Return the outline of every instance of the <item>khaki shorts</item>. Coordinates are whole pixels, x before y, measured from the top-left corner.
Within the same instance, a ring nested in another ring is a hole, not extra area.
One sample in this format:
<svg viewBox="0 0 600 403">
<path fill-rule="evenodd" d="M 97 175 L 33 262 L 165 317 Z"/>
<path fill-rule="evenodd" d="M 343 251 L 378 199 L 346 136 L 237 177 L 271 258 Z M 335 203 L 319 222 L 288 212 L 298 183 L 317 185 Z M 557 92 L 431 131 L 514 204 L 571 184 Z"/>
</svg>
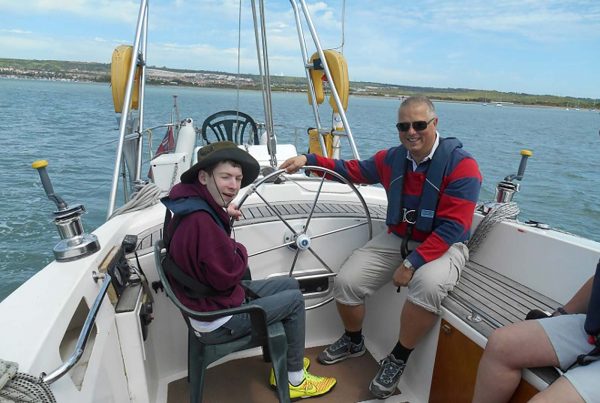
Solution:
<svg viewBox="0 0 600 403">
<path fill-rule="evenodd" d="M 402 238 L 392 233 L 385 231 L 376 236 L 364 246 L 356 250 L 352 254 L 343 264 L 334 284 L 334 296 L 339 303 L 352 306 L 364 304 L 364 300 L 384 285 L 391 281 L 394 272 L 403 261 L 401 251 Z M 461 271 L 469 257 L 468 249 L 464 243 L 457 243 L 452 245 L 446 253 L 439 258 L 423 265 L 417 270 L 408 285 L 408 300 L 417 305 L 437 314 L 441 314 L 441 304 L 448 292 L 452 290 L 459 280 Z M 413 249 L 420 244 L 412 241 L 409 244 L 409 249 Z"/>
</svg>

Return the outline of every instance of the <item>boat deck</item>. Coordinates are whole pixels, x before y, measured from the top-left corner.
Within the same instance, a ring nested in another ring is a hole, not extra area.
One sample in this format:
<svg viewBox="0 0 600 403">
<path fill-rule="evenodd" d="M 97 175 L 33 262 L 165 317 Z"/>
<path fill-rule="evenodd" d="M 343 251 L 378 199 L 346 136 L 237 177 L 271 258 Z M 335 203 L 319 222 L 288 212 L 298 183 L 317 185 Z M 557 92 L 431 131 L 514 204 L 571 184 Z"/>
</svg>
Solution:
<svg viewBox="0 0 600 403">
<path fill-rule="evenodd" d="M 470 326 L 483 335 L 488 338 L 493 330 L 502 326 L 524 320 L 528 312 L 534 308 L 551 313 L 560 304 L 552 299 L 490 269 L 473 262 L 468 262 L 462 273 L 459 283 L 444 301 L 443 305 Z M 559 375 L 556 369 L 552 367 L 530 369 L 548 384 L 552 383 Z"/>
<path fill-rule="evenodd" d="M 524 320 L 527 313 L 533 308 L 552 313 L 559 303 L 521 284 L 490 269 L 470 261 L 463 270 L 459 283 L 444 301 L 443 305 L 462 319 L 468 324 L 487 338 L 493 330 L 499 327 Z"/>
<path fill-rule="evenodd" d="M 232 402 L 259 403 L 278 402 L 277 396 L 274 390 L 269 387 L 268 380 L 270 365 L 262 360 L 262 356 L 254 356 L 225 363 L 209 369 L 205 379 L 203 402 Z M 351 359 L 329 366 L 324 366 L 317 362 L 316 357 L 325 347 L 315 347 L 306 350 L 305 355 L 311 359 L 310 372 L 319 375 L 336 377 L 338 382 L 332 391 L 319 400 L 324 402 L 335 403 L 367 402 L 372 401 L 373 397 L 368 390 L 368 386 L 372 378 L 377 371 L 378 364 L 368 352 L 361 357 Z M 189 392 L 187 378 L 183 378 L 170 383 L 168 387 L 168 403 L 178 403 L 188 401 Z M 397 396 L 400 400 L 392 399 L 399 402 L 406 402 L 398 391 Z"/>
</svg>

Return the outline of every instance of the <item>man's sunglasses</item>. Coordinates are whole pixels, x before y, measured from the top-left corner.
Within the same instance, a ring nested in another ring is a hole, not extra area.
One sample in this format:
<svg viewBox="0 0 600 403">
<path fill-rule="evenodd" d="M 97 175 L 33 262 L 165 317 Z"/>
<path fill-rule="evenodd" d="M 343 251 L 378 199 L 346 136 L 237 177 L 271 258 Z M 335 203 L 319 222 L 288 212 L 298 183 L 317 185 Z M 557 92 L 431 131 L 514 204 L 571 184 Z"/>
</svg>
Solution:
<svg viewBox="0 0 600 403">
<path fill-rule="evenodd" d="M 406 132 L 410 130 L 411 124 L 415 131 L 421 131 L 425 130 L 428 126 L 435 118 L 435 117 L 427 121 L 404 122 L 402 122 L 396 123 L 396 127 L 399 132 Z"/>
</svg>

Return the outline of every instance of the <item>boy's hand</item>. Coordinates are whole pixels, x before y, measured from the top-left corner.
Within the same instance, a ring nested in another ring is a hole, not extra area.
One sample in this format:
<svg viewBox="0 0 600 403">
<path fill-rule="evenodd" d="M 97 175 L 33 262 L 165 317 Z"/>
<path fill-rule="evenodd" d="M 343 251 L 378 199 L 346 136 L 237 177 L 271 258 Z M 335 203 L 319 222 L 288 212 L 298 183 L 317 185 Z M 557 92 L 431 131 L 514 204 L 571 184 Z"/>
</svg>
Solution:
<svg viewBox="0 0 600 403">
<path fill-rule="evenodd" d="M 227 212 L 229 216 L 235 220 L 239 220 L 242 214 L 240 210 L 238 208 L 236 204 L 232 203 L 230 203 L 227 207 Z"/>
</svg>

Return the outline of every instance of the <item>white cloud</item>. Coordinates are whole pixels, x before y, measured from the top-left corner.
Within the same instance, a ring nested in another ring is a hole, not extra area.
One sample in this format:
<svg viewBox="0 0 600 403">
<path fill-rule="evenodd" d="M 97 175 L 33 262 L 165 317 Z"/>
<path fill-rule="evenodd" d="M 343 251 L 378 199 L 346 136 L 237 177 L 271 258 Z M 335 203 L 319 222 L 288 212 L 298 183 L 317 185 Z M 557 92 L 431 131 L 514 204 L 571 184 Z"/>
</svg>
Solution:
<svg viewBox="0 0 600 403">
<path fill-rule="evenodd" d="M 120 43 L 110 40 L 100 40 L 83 38 L 79 39 L 71 38 L 65 41 L 59 40 L 45 36 L 32 35 L 26 36 L 0 35 L 0 47 L 3 51 L 4 57 L 45 60 L 87 61 L 94 62 L 109 63 L 113 49 Z"/>
<path fill-rule="evenodd" d="M 136 20 L 139 9 L 139 2 L 132 0 L 24 0 L 20 1 L 8 0 L 0 0 L 0 8 L 13 12 L 32 15 L 37 14 L 51 14 L 64 16 L 69 14 L 75 16 L 104 20 L 128 22 L 132 23 Z"/>
<path fill-rule="evenodd" d="M 600 30 L 600 3 L 584 0 L 576 0 L 572 1 L 562 0 L 549 1 L 543 0 L 506 0 L 499 2 L 491 2 L 483 0 L 470 1 L 467 8 L 464 3 L 449 1 L 436 1 L 428 0 L 428 5 L 422 8 L 431 11 L 421 15 L 423 22 L 428 22 L 432 29 L 471 32 L 475 34 L 483 32 L 517 34 L 530 40 L 547 42 L 568 40 L 574 35 L 590 34 L 598 37 Z"/>
<path fill-rule="evenodd" d="M 8 33 L 12 34 L 27 35 L 32 33 L 31 31 L 18 29 L 0 29 L 0 32 Z"/>
</svg>

